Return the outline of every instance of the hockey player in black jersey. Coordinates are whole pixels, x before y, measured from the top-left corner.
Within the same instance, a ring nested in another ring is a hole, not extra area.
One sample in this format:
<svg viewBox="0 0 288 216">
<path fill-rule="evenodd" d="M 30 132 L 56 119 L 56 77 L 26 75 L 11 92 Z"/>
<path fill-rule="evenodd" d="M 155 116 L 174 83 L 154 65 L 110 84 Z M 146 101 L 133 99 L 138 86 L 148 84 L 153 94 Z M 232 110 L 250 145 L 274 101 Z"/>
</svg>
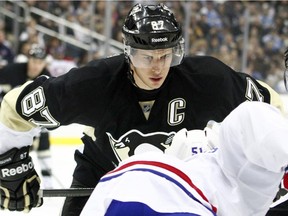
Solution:
<svg viewBox="0 0 288 216">
<path fill-rule="evenodd" d="M 37 44 L 31 44 L 28 53 L 28 58 L 27 62 L 19 63 L 12 63 L 7 65 L 7 66 L 0 69 L 0 102 L 6 93 L 12 89 L 23 84 L 27 81 L 36 79 L 38 76 L 42 75 L 51 76 L 47 68 L 47 63 L 45 59 L 47 55 L 45 49 Z"/>
<path fill-rule="evenodd" d="M 27 62 L 19 63 L 12 63 L 0 69 L 0 102 L 1 102 L 5 94 L 12 89 L 23 84 L 27 81 L 36 79 L 38 76 L 43 75 L 50 76 L 50 73 L 47 68 L 47 64 L 46 57 L 47 59 L 47 54 L 44 48 L 37 44 L 31 44 L 29 49 L 27 58 Z M 40 166 L 43 179 L 43 186 L 46 188 L 52 188 L 51 165 L 51 157 L 50 146 L 49 135 L 48 131 L 43 129 L 40 134 L 35 137 L 33 147 L 36 151 Z"/>
<path fill-rule="evenodd" d="M 54 129 L 62 125 L 77 123 L 89 126 L 94 128 L 93 136 L 84 135 L 82 139 L 84 144 L 84 148 L 75 152 L 76 167 L 73 174 L 73 181 L 71 187 L 94 187 L 103 175 L 114 168 L 120 161 L 136 153 L 149 148 L 158 148 L 162 150 L 169 148 L 174 134 L 183 128 L 191 129 L 203 129 L 210 119 L 220 122 L 235 108 L 244 101 L 260 101 L 272 104 L 282 110 L 283 105 L 278 94 L 265 84 L 257 81 L 245 73 L 236 72 L 220 61 L 212 57 L 205 56 L 191 57 L 184 57 L 184 40 L 182 36 L 182 31 L 171 10 L 164 5 L 147 5 L 137 4 L 130 11 L 122 28 L 124 43 L 124 53 L 116 56 L 100 59 L 90 62 L 87 66 L 72 70 L 62 76 L 54 78 L 40 77 L 33 82 L 11 91 L 4 98 L 0 115 L 0 170 L 16 168 L 20 163 L 29 165 L 31 161 L 27 154 L 27 146 L 31 145 L 31 137 L 38 127 Z M 0 189 L 2 208 L 21 211 L 30 209 L 41 205 L 41 199 L 37 194 L 39 187 L 39 179 L 32 165 L 29 171 L 19 174 L 12 178 L 8 175 L 0 175 L 1 185 L 4 190 L 9 192 L 9 196 Z M 62 215 L 79 215 L 88 197 L 67 198 L 64 205 Z M 31 198 L 23 201 L 23 195 Z M 25 191 L 18 189 L 25 185 Z"/>
</svg>

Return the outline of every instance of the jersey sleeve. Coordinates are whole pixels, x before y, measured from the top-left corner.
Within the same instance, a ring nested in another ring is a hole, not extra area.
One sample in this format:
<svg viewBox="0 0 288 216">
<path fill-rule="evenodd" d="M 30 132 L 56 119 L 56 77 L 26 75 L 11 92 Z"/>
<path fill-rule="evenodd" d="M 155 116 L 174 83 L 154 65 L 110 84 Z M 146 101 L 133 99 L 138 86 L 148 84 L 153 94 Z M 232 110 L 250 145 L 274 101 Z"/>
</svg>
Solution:
<svg viewBox="0 0 288 216">
<path fill-rule="evenodd" d="M 1 106 L 0 121 L 9 128 L 16 131 L 28 131 L 37 126 L 49 129 L 54 129 L 62 125 L 66 125 L 70 123 L 78 123 L 77 116 L 80 112 L 76 105 L 80 106 L 83 99 L 83 97 L 75 95 L 71 85 L 73 86 L 75 82 L 71 81 L 69 76 L 54 78 L 46 76 L 40 76 L 35 80 L 26 83 L 20 87 L 15 88 L 7 93 L 4 98 Z M 74 76 L 71 76 L 76 80 L 78 79 Z"/>
<path fill-rule="evenodd" d="M 40 128 L 44 127 L 48 129 L 54 129 L 62 125 L 66 125 L 73 123 L 85 124 L 86 120 L 90 118 L 94 120 L 94 116 L 89 115 L 86 111 L 89 110 L 98 113 L 94 106 L 93 100 L 89 100 L 92 94 L 94 98 L 98 99 L 99 95 L 103 95 L 103 90 L 101 93 L 91 85 L 87 85 L 85 81 L 89 81 L 92 76 L 81 80 L 84 75 L 82 69 L 76 74 L 72 73 L 64 76 L 55 78 L 46 76 L 39 76 L 36 80 L 27 82 L 22 86 L 14 88 L 5 95 L 1 104 L 0 117 L 0 153 L 11 148 L 32 145 L 33 137 L 38 134 Z M 87 93 L 87 88 L 95 89 L 99 93 L 91 94 Z M 90 103 L 93 104 L 91 108 L 86 105 Z M 104 88 L 100 84 L 98 88 Z M 79 116 L 85 116 L 80 120 Z M 93 70 L 90 74 L 95 74 Z M 97 104 L 101 104 L 96 99 Z M 103 82 L 103 86 L 107 83 Z M 99 78 L 97 75 L 95 79 Z"/>
<path fill-rule="evenodd" d="M 32 82 L 30 81 L 29 81 L 20 87 L 15 88 L 8 92 L 5 96 L 1 104 L 0 117 L 0 122 L 10 129 L 17 131 L 28 131 L 35 127 L 36 127 L 36 125 L 22 118 L 21 117 L 17 112 L 15 108 L 16 106 L 16 102 L 19 95 L 24 88 Z"/>
<path fill-rule="evenodd" d="M 262 81 L 254 79 L 254 78 L 249 75 L 245 73 L 240 72 L 236 72 L 236 73 L 240 79 L 234 78 L 234 81 L 237 86 L 236 89 L 237 92 L 237 88 L 241 89 L 245 91 L 245 99 L 248 101 L 259 101 L 263 102 L 268 103 L 279 109 L 282 113 L 286 113 L 285 109 L 284 104 L 279 94 L 269 86 L 269 85 Z"/>
<path fill-rule="evenodd" d="M 14 147 L 20 148 L 26 146 L 31 145 L 33 141 L 33 137 L 35 136 L 40 132 L 40 128 L 37 127 L 32 123 L 21 118 L 16 111 L 15 108 L 16 101 L 22 89 L 30 83 L 29 81 L 21 87 L 16 88 L 7 93 L 2 102 L 0 113 L 0 155 L 4 153 L 10 149 Z"/>
<path fill-rule="evenodd" d="M 279 94 L 267 84 L 266 83 L 259 80 L 257 80 L 260 85 L 261 85 L 269 91 L 270 95 L 270 104 L 276 107 L 277 108 L 283 113 L 288 112 L 285 109 L 285 107 L 283 102 Z"/>
</svg>

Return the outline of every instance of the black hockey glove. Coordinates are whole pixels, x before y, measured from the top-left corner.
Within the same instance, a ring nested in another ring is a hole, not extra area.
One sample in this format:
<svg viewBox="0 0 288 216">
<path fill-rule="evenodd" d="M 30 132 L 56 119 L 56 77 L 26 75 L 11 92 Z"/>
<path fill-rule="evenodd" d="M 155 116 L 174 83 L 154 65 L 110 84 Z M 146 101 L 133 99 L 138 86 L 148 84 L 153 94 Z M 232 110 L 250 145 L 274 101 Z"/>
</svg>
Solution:
<svg viewBox="0 0 288 216">
<path fill-rule="evenodd" d="M 14 148 L 5 153 L 0 156 L 0 199 L 1 209 L 8 209 L 11 211 L 23 211 L 28 212 L 34 207 L 39 207 L 43 204 L 43 199 L 38 194 L 40 187 L 40 179 L 36 172 L 31 158 L 29 155 L 29 146 L 20 149 Z"/>
</svg>

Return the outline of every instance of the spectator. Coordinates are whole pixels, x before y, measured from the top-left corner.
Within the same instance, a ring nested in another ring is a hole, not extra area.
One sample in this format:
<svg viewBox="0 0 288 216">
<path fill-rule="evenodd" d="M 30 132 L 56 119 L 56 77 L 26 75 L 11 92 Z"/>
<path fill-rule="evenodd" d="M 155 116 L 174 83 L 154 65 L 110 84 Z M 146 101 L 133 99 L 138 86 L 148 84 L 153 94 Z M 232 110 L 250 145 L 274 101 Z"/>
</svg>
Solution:
<svg viewBox="0 0 288 216">
<path fill-rule="evenodd" d="M 14 54 L 12 50 L 9 46 L 9 42 L 6 39 L 5 31 L 0 29 L 0 68 L 8 64 L 13 63 L 14 59 Z"/>
<path fill-rule="evenodd" d="M 31 48 L 31 44 L 27 42 L 23 42 L 25 43 L 20 44 L 20 49 L 18 50 L 20 50 L 16 56 L 15 59 L 15 63 L 23 63 L 28 61 L 28 57 L 30 48 Z"/>
</svg>

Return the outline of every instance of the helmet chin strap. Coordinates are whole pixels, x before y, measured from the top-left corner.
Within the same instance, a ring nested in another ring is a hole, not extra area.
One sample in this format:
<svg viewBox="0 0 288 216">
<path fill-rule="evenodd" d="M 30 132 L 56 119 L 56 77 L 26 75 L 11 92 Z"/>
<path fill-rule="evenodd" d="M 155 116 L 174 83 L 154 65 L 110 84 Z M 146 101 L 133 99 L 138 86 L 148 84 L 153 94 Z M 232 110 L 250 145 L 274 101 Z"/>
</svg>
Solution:
<svg viewBox="0 0 288 216">
<path fill-rule="evenodd" d="M 131 64 L 132 64 L 130 59 L 127 55 L 126 53 L 125 56 L 126 60 L 129 65 L 129 67 L 127 71 L 127 76 L 128 78 L 134 86 L 141 89 L 136 83 L 134 77 L 134 72 L 132 68 L 131 69 Z"/>
<path fill-rule="evenodd" d="M 128 55 L 126 50 L 124 50 L 124 53 L 127 64 L 128 62 L 129 67 L 127 71 L 127 76 L 128 78 L 134 86 L 140 89 L 141 89 L 136 83 L 134 77 L 134 71 L 131 67 L 131 63 L 132 64 L 130 59 Z M 125 41 L 124 42 L 125 44 Z"/>
<path fill-rule="evenodd" d="M 129 66 L 129 69 L 127 73 L 128 74 L 128 78 L 132 83 L 132 84 L 138 88 L 140 88 L 136 83 L 134 77 L 134 72 Z"/>
</svg>

